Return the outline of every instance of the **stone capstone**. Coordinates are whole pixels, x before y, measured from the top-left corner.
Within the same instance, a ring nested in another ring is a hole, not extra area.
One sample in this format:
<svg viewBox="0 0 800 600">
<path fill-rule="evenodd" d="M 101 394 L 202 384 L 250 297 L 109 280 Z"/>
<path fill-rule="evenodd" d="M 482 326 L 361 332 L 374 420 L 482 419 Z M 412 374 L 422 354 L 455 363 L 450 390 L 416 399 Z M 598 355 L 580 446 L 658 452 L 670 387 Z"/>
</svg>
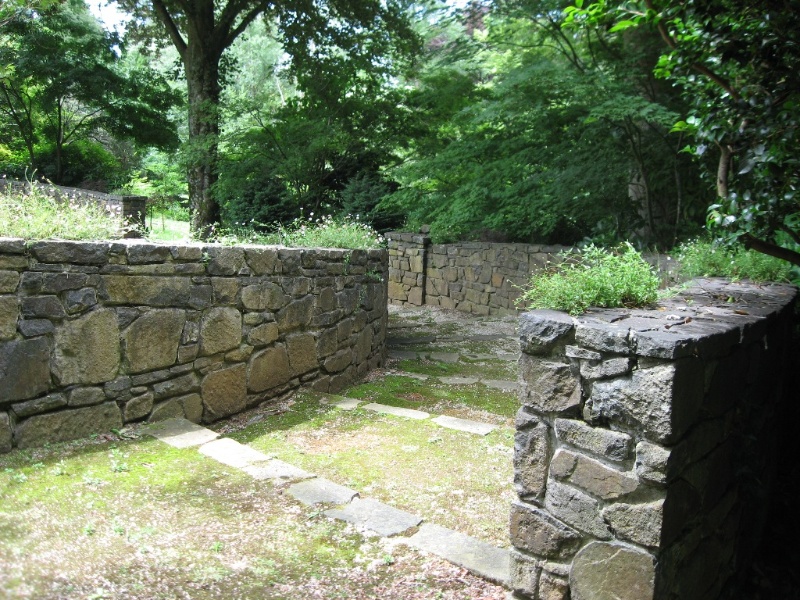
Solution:
<svg viewBox="0 0 800 600">
<path fill-rule="evenodd" d="M 49 390 L 51 386 L 50 375 L 50 345 L 47 339 L 42 338 L 0 343 L 0 403 L 33 398 Z"/>
<path fill-rule="evenodd" d="M 178 348 L 186 319 L 184 310 L 176 309 L 154 309 L 144 314 L 133 322 L 124 332 L 123 337 L 129 373 L 138 373 L 172 366 L 176 361 Z"/>
<path fill-rule="evenodd" d="M 206 311 L 203 316 L 200 329 L 200 355 L 210 355 L 230 350 L 239 346 L 242 338 L 242 319 L 241 314 L 237 309 L 229 307 L 215 307 Z"/>
<path fill-rule="evenodd" d="M 541 558 L 556 559 L 566 559 L 572 556 L 580 546 L 582 538 L 581 534 L 533 505 L 516 502 L 512 504 L 510 523 L 510 533 L 512 544 L 516 548 L 530 552 Z"/>
<path fill-rule="evenodd" d="M 251 358 L 248 366 L 247 381 L 247 386 L 251 391 L 260 392 L 285 384 L 292 379 L 292 372 L 287 352 L 284 346 L 279 345 L 254 354 Z"/>
<path fill-rule="evenodd" d="M 536 355 L 546 355 L 561 341 L 567 341 L 575 326 L 573 319 L 568 315 L 562 312 L 545 310 L 539 310 L 521 315 L 519 331 L 521 348 L 524 353 Z"/>
<path fill-rule="evenodd" d="M 113 379 L 119 370 L 120 362 L 120 336 L 115 311 L 108 309 L 100 309 L 73 320 L 64 322 L 55 332 L 55 345 L 52 372 L 61 385 L 102 383 Z"/>
<path fill-rule="evenodd" d="M 16 445 L 20 448 L 39 446 L 45 443 L 56 443 L 86 437 L 93 433 L 105 432 L 121 428 L 122 422 L 120 410 L 115 402 L 108 402 L 95 406 L 64 410 L 30 417 L 17 425 L 14 434 Z"/>
<path fill-rule="evenodd" d="M 655 571 L 653 557 L 646 552 L 619 544 L 594 542 L 589 544 L 579 552 L 573 561 L 569 579 L 572 600 L 653 600 Z"/>
<path fill-rule="evenodd" d="M 245 364 L 238 365 L 210 373 L 204 378 L 201 384 L 201 394 L 204 408 L 203 421 L 210 422 L 243 411 L 247 403 L 246 368 Z"/>
</svg>

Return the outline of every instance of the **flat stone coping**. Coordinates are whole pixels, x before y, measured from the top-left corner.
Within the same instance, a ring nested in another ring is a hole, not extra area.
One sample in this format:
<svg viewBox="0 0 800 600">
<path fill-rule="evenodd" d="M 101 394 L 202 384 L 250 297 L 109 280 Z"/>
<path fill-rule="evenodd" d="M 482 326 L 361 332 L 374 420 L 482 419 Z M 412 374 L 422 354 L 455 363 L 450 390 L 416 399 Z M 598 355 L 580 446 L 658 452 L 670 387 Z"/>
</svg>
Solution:
<svg viewBox="0 0 800 600">
<path fill-rule="evenodd" d="M 287 493 L 300 502 L 307 505 L 312 505 L 324 503 L 340 505 L 349 503 L 355 498 L 360 497 L 357 491 L 335 483 L 327 479 L 320 477 L 297 483 L 288 488 Z"/>
<path fill-rule="evenodd" d="M 439 416 L 431 420 L 439 425 L 443 427 L 484 436 L 498 428 L 498 426 L 491 424 L 454 417 L 446 416 Z"/>
<path fill-rule="evenodd" d="M 452 530 L 433 524 L 426 523 L 419 528 L 418 532 L 408 538 L 407 543 L 413 547 L 439 556 L 474 573 L 491 581 L 507 587 L 510 583 L 510 556 L 508 550 L 502 549 Z"/>
<path fill-rule="evenodd" d="M 176 448 L 186 448 L 203 445 L 218 438 L 219 434 L 206 428 L 195 424 L 185 419 L 175 418 L 154 423 L 143 428 L 143 433 L 147 434 Z"/>
<path fill-rule="evenodd" d="M 403 417 L 418 420 L 424 420 L 430 418 L 430 414 L 426 412 L 410 409 L 374 403 L 364 405 L 362 408 L 383 414 L 388 414 L 394 416 Z"/>
<path fill-rule="evenodd" d="M 280 484 L 289 481 L 298 481 L 317 477 L 315 475 L 285 462 L 275 459 L 253 465 L 242 466 L 242 470 L 255 479 L 260 480 L 268 480 L 275 484 Z"/>
<path fill-rule="evenodd" d="M 222 438 L 200 446 L 199 452 L 224 464 L 237 468 L 242 468 L 258 462 L 266 462 L 272 458 L 249 447 L 229 438 Z"/>
<path fill-rule="evenodd" d="M 332 509 L 325 511 L 325 515 L 332 518 L 339 519 L 372 531 L 383 537 L 389 537 L 401 534 L 418 525 L 422 522 L 422 518 L 412 514 L 371 499 L 354 499 L 351 503 L 340 509 Z"/>
</svg>

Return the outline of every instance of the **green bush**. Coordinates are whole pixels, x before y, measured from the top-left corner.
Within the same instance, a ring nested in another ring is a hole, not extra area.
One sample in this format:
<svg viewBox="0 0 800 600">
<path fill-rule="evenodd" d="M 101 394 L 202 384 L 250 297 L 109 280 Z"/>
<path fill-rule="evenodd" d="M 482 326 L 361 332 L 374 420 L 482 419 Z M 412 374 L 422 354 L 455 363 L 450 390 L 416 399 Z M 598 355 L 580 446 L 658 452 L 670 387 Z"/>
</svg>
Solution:
<svg viewBox="0 0 800 600">
<path fill-rule="evenodd" d="M 73 201 L 58 202 L 34 187 L 27 195 L 8 188 L 0 191 L 0 235 L 24 238 L 29 240 L 54 238 L 76 240 L 89 240 L 117 238 L 122 230 L 122 224 L 119 218 L 106 212 L 104 207 L 93 203 L 84 205 Z"/>
<path fill-rule="evenodd" d="M 581 314 L 591 307 L 641 307 L 657 300 L 660 279 L 653 269 L 628 242 L 614 250 L 605 250 L 592 245 L 578 252 L 561 254 L 561 262 L 552 269 L 533 276 L 528 287 L 517 302 L 530 309 L 551 309 L 565 311 L 573 315 Z"/>
<path fill-rule="evenodd" d="M 747 279 L 757 283 L 770 281 L 785 282 L 790 280 L 791 266 L 788 262 L 760 253 L 742 248 L 732 249 L 718 245 L 708 240 L 696 239 L 679 246 L 675 253 L 680 266 L 679 271 L 680 276 L 687 279 L 698 277 L 709 277 L 716 276 L 729 278 L 733 280 Z"/>
</svg>

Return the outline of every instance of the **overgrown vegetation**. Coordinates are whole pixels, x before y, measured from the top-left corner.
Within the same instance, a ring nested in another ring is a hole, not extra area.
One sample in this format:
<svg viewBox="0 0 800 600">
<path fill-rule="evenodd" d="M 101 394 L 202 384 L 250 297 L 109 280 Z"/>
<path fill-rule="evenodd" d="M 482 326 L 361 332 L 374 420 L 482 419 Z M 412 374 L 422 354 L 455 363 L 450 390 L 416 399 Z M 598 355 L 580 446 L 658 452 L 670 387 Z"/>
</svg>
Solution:
<svg viewBox="0 0 800 600">
<path fill-rule="evenodd" d="M 85 204 L 68 197 L 63 201 L 58 201 L 42 192 L 34 183 L 28 194 L 15 191 L 9 186 L 0 188 L 0 236 L 19 237 L 27 239 L 45 239 L 54 238 L 74 240 L 90 240 L 118 238 L 125 229 L 125 225 L 119 215 L 111 214 L 98 204 L 90 203 Z"/>
<path fill-rule="evenodd" d="M 591 307 L 641 307 L 653 302 L 658 298 L 660 279 L 654 270 L 630 244 L 626 243 L 616 249 L 608 250 L 591 245 L 580 251 L 562 254 L 558 265 L 532 277 L 530 284 L 519 299 L 519 303 L 531 309 L 551 309 L 565 311 L 573 315 L 581 314 Z"/>
<path fill-rule="evenodd" d="M 778 282 L 789 282 L 793 274 L 791 263 L 773 257 L 740 247 L 731 248 L 706 239 L 697 239 L 678 246 L 676 257 L 680 266 L 679 273 L 684 278 L 717 276 L 729 278 L 733 280 L 747 279 L 758 283 L 771 281 Z"/>
</svg>

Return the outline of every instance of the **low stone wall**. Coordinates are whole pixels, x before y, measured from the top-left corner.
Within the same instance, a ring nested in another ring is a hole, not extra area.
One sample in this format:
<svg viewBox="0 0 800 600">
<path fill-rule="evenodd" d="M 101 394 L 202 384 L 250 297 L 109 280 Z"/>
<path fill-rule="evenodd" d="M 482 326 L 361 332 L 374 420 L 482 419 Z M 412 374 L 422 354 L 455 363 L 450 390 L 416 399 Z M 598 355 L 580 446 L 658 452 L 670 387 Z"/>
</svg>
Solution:
<svg viewBox="0 0 800 600">
<path fill-rule="evenodd" d="M 515 483 L 519 498 L 512 507 L 511 524 L 513 587 L 518 595 L 540 600 L 653 600 L 709 600 L 732 597 L 740 575 L 745 575 L 763 525 L 773 472 L 781 402 L 794 401 L 790 362 L 796 288 L 785 285 L 756 286 L 701 279 L 696 286 L 663 304 L 659 310 L 596 310 L 577 318 L 551 311 L 526 312 L 520 320 L 522 405 L 516 420 Z"/>
<path fill-rule="evenodd" d="M 383 362 L 387 319 L 386 299 L 387 255 L 385 250 L 359 251 L 242 246 L 160 245 L 129 242 L 84 243 L 49 241 L 27 244 L 22 240 L 0 238 L 0 451 L 67 440 L 121 427 L 126 422 L 181 416 L 195 422 L 212 422 L 304 386 L 323 391 L 338 391 Z"/>
<path fill-rule="evenodd" d="M 39 183 L 34 183 L 39 190 L 61 202 L 68 201 L 76 201 L 82 203 L 91 203 L 103 205 L 107 211 L 124 219 L 126 223 L 144 229 L 147 198 L 142 196 L 108 194 L 94 191 Z M 18 190 L 27 192 L 32 184 L 12 180 L 0 179 L 0 189 L 8 186 Z"/>
<path fill-rule="evenodd" d="M 548 246 L 529 244 L 466 242 L 445 245 L 431 244 L 429 236 L 422 234 L 400 233 L 387 233 L 390 260 L 389 281 L 389 299 L 394 305 L 432 305 L 483 315 L 518 315 L 515 301 L 520 295 L 520 288 L 528 284 L 531 274 L 540 270 L 567 248 L 562 246 Z"/>
</svg>

